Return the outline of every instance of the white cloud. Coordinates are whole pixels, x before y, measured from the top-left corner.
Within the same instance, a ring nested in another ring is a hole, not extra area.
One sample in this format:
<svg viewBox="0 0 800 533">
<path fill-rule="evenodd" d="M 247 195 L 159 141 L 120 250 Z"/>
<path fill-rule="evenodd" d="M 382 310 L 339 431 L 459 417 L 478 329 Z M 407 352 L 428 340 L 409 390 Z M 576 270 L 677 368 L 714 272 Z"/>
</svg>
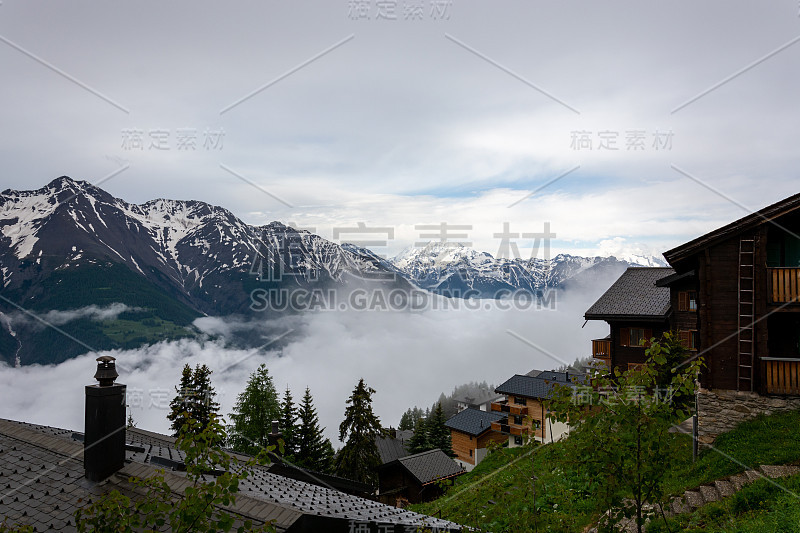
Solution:
<svg viewBox="0 0 800 533">
<path fill-rule="evenodd" d="M 590 339 L 605 335 L 605 325 L 593 323 L 581 330 L 583 312 L 612 280 L 603 280 L 604 285 L 578 297 L 559 299 L 556 310 L 503 311 L 499 310 L 432 310 L 420 313 L 392 312 L 329 312 L 297 316 L 277 324 L 265 324 L 276 332 L 293 327 L 296 331 L 288 345 L 272 351 L 258 352 L 226 346 L 222 340 L 199 342 L 195 340 L 164 342 L 137 350 L 103 352 L 116 357 L 121 376 L 118 380 L 127 385 L 133 416 L 141 428 L 168 432 L 165 406 L 174 395 L 183 364 L 206 363 L 215 371 L 212 377 L 224 414 L 229 413 L 248 376 L 260 363 L 266 363 L 280 392 L 288 385 L 296 398 L 301 397 L 306 386 L 310 387 L 327 435 L 335 442 L 347 398 L 360 377 L 377 390 L 373 404 L 384 425 L 397 424 L 402 413 L 412 405 L 430 405 L 443 392 L 451 391 L 456 385 L 474 380 L 500 383 L 515 373 L 524 373 L 534 368 L 552 368 L 590 353 Z M 55 366 L 0 367 L 0 417 L 81 430 L 83 423 L 83 385 L 92 383 L 96 354 L 88 354 Z M 506 333 L 509 329 L 539 345 L 554 357 L 533 349 Z M 220 319 L 214 319 L 217 333 L 223 332 Z"/>
</svg>

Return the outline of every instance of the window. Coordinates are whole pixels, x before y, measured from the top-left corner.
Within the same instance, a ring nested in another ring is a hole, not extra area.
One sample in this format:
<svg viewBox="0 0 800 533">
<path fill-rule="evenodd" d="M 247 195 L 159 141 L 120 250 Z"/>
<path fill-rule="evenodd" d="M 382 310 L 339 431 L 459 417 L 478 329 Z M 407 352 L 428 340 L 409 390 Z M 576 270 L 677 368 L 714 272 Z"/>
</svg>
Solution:
<svg viewBox="0 0 800 533">
<path fill-rule="evenodd" d="M 652 329 L 646 328 L 620 328 L 620 338 L 619 342 L 621 346 L 632 347 L 644 347 L 653 335 Z"/>
<path fill-rule="evenodd" d="M 523 417 L 520 415 L 514 415 L 513 419 L 513 423 L 517 425 L 521 425 L 523 422 Z"/>
<path fill-rule="evenodd" d="M 514 400 L 515 404 L 522 405 L 527 405 L 527 399 L 522 397 L 515 397 Z"/>
<path fill-rule="evenodd" d="M 514 444 L 517 445 L 521 445 L 523 444 L 523 440 L 521 436 L 515 436 L 514 439 Z"/>
<path fill-rule="evenodd" d="M 697 291 L 679 291 L 678 294 L 678 311 L 696 311 L 698 308 Z"/>
<path fill-rule="evenodd" d="M 539 429 L 541 428 L 541 421 L 539 420 L 533 420 L 533 427 L 538 430 Z"/>
<path fill-rule="evenodd" d="M 679 338 L 683 346 L 688 349 L 692 351 L 698 351 L 700 343 L 699 332 L 695 330 L 683 330 L 679 332 Z"/>
<path fill-rule="evenodd" d="M 469 456 L 472 457 L 473 457 L 473 451 L 471 448 L 469 451 Z"/>
</svg>

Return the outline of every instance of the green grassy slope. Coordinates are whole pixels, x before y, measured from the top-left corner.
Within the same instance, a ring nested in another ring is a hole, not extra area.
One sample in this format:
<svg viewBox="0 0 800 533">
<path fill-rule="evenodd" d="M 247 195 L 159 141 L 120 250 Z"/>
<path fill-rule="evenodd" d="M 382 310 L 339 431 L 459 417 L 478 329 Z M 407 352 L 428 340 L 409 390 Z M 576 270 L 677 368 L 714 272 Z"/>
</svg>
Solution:
<svg viewBox="0 0 800 533">
<path fill-rule="evenodd" d="M 596 521 L 602 509 L 597 508 L 593 488 L 568 477 L 562 469 L 562 445 L 556 443 L 545 446 L 497 450 L 470 473 L 460 477 L 444 496 L 435 501 L 412 507 L 417 511 L 438 516 L 487 531 L 501 532 L 550 531 L 581 531 L 588 525 Z M 676 459 L 676 465 L 666 478 L 666 488 L 673 494 L 764 464 L 800 464 L 800 410 L 756 419 L 742 424 L 733 431 L 719 438 L 712 449 L 705 450 L 694 465 L 691 459 L 691 437 L 684 435 L 673 435 L 672 452 Z M 689 520 L 703 521 L 702 513 L 714 513 L 714 531 L 784 531 L 762 525 L 774 519 L 768 513 L 794 502 L 800 510 L 800 501 L 782 490 L 769 491 L 764 495 L 758 494 L 750 499 L 765 502 L 753 510 L 742 504 L 734 507 L 727 501 L 674 521 L 675 527 L 689 527 Z M 534 506 L 534 486 L 531 477 L 535 473 L 536 477 Z M 749 491 L 757 491 L 759 485 L 755 483 Z M 800 531 L 800 524 L 794 528 L 785 531 Z M 799 479 L 785 483 L 800 483 Z"/>
</svg>

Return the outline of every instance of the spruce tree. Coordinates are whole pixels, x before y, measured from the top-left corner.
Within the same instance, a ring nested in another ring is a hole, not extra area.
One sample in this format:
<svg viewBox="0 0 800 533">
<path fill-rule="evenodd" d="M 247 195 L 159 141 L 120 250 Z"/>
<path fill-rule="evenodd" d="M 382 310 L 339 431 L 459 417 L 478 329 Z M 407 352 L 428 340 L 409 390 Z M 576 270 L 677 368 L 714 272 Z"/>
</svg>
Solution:
<svg viewBox="0 0 800 533">
<path fill-rule="evenodd" d="M 410 407 L 401 417 L 398 428 L 400 430 L 413 430 L 415 426 L 414 414 Z"/>
<path fill-rule="evenodd" d="M 214 399 L 217 394 L 211 385 L 210 376 L 212 372 L 205 364 L 196 366 L 194 370 L 187 364 L 183 368 L 180 385 L 175 388 L 177 394 L 170 403 L 170 413 L 166 416 L 172 423 L 173 436 L 179 437 L 184 426 L 189 420 L 196 420 L 200 425 L 195 426 L 198 432 L 203 431 L 208 425 L 212 417 L 218 415 L 219 405 Z"/>
<path fill-rule="evenodd" d="M 427 427 L 428 443 L 431 449 L 437 448 L 441 450 L 451 457 L 456 457 L 452 449 L 452 442 L 450 429 L 445 425 L 446 419 L 444 415 L 444 411 L 441 402 L 436 407 L 427 423 Z"/>
<path fill-rule="evenodd" d="M 420 453 L 431 449 L 431 448 L 428 438 L 428 433 L 426 420 L 420 416 L 417 420 L 412 437 L 408 442 L 408 448 L 410 453 L 413 454 Z"/>
<path fill-rule="evenodd" d="M 318 416 L 313 404 L 313 398 L 309 389 L 307 387 L 298 412 L 298 424 L 295 436 L 296 450 L 295 461 L 298 466 L 325 473 L 330 472 L 331 464 L 323 428 L 320 428 Z"/>
<path fill-rule="evenodd" d="M 293 460 L 297 450 L 296 440 L 295 435 L 297 431 L 297 418 L 298 420 L 297 408 L 293 402 L 293 398 L 287 385 L 281 405 L 281 414 L 280 425 L 283 436 L 284 444 L 284 456 L 290 460 Z"/>
<path fill-rule="evenodd" d="M 244 391 L 240 393 L 230 417 L 232 424 L 230 428 L 229 445 L 236 451 L 255 454 L 269 446 L 269 435 L 272 430 L 272 421 L 278 421 L 281 415 L 281 411 L 277 393 L 271 377 L 268 372 L 266 365 L 261 364 L 250 376 Z"/>
<path fill-rule="evenodd" d="M 376 470 L 381 464 L 376 439 L 384 433 L 379 419 L 372 410 L 372 396 L 376 391 L 366 385 L 362 377 L 347 402 L 344 421 L 340 424 L 339 440 L 346 443 L 336 457 L 335 466 L 337 474 L 356 481 L 373 484 L 377 480 Z"/>
</svg>

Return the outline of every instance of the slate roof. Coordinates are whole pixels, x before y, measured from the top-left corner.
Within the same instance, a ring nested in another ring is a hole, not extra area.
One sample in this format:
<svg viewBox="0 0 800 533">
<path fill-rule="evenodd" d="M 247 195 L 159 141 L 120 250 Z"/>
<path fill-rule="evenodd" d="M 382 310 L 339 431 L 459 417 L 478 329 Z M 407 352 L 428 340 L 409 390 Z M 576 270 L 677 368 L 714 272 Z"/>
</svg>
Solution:
<svg viewBox="0 0 800 533">
<path fill-rule="evenodd" d="M 656 281 L 673 274 L 674 270 L 670 268 L 660 267 L 630 267 L 620 277 L 585 313 L 585 320 L 604 319 L 661 319 L 666 317 L 670 307 L 670 288 L 656 286 Z"/>
<path fill-rule="evenodd" d="M 406 447 L 406 441 L 402 439 L 390 437 L 379 437 L 375 440 L 377 445 L 382 464 L 390 462 L 401 457 L 409 456 L 409 452 Z"/>
<path fill-rule="evenodd" d="M 134 499 L 143 493 L 128 481 L 131 476 L 144 478 L 155 474 L 159 464 L 154 459 L 170 460 L 179 463 L 182 459 L 181 453 L 169 445 L 175 441 L 170 437 L 136 429 L 126 431 L 126 440 L 135 446 L 128 447 L 126 466 L 101 483 L 92 483 L 84 478 L 82 443 L 72 439 L 83 435 L 70 431 L 0 419 L 0 520 L 7 516 L 9 524 L 29 524 L 38 530 L 76 531 L 74 514 L 78 507 L 94 501 L 101 495 L 115 489 Z M 273 519 L 279 531 L 348 531 L 351 523 L 394 524 L 435 527 L 457 531 L 461 528 L 453 523 L 389 506 L 370 500 L 271 473 L 268 467 L 255 466 L 251 469 L 249 477 L 241 482 L 236 504 L 230 510 L 238 519 L 251 518 L 257 526 Z M 164 478 L 177 498 L 191 482 L 183 473 L 166 469 Z"/>
<path fill-rule="evenodd" d="M 494 411 L 487 412 L 476 409 L 469 408 L 463 410 L 450 418 L 445 423 L 446 426 L 454 430 L 473 436 L 478 436 L 491 429 L 491 423 L 508 417 L 508 414 Z"/>
<path fill-rule="evenodd" d="M 521 396 L 529 398 L 549 399 L 556 386 L 566 386 L 573 387 L 576 385 L 571 382 L 551 380 L 540 377 L 533 377 L 526 375 L 521 375 L 517 374 L 496 388 L 496 392 L 512 396 Z"/>
<path fill-rule="evenodd" d="M 384 468 L 396 463 L 398 463 L 410 473 L 422 486 L 443 479 L 455 476 L 464 473 L 464 469 L 442 451 L 439 448 L 397 459 L 393 462 L 383 466 Z"/>
</svg>

